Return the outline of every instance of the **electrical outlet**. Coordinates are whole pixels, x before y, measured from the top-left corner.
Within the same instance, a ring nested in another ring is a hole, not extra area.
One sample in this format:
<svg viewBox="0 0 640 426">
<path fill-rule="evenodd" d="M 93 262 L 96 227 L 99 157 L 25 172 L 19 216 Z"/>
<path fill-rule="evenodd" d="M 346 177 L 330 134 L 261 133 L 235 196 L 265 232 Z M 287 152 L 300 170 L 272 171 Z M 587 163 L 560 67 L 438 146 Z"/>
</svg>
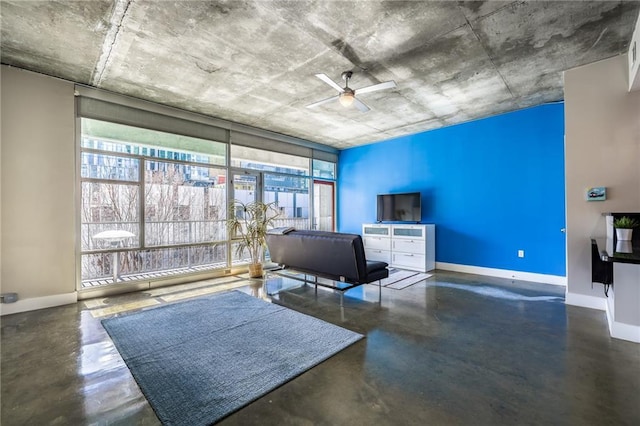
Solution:
<svg viewBox="0 0 640 426">
<path fill-rule="evenodd" d="M 0 303 L 14 303 L 18 300 L 18 296 L 17 293 L 2 293 L 4 294 L 0 294 Z"/>
<path fill-rule="evenodd" d="M 518 250 L 518 257 L 520 258 L 524 258 L 525 254 L 524 255 L 524 250 Z"/>
</svg>

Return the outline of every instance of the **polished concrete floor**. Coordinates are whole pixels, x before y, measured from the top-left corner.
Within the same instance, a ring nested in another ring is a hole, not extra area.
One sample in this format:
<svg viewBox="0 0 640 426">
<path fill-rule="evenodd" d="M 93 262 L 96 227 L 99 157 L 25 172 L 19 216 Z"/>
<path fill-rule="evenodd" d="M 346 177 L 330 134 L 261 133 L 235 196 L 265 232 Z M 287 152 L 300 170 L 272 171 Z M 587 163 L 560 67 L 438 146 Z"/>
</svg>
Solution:
<svg viewBox="0 0 640 426">
<path fill-rule="evenodd" d="M 443 272 L 437 272 L 432 278 L 401 290 L 382 288 L 382 304 L 378 304 L 378 287 L 369 285 L 349 291 L 342 309 L 336 293 L 301 286 L 290 280 L 272 276 L 266 283 L 267 293 L 279 291 L 272 301 L 367 335 L 362 340 L 221 421 L 219 425 L 640 425 L 640 345 L 609 338 L 604 312 L 564 305 L 563 287 Z M 220 282 L 212 281 L 81 302 L 77 304 L 2 317 L 1 425 L 155 425 L 159 422 L 100 323 L 102 317 L 235 288 L 268 299 L 262 288 L 241 279 L 228 277 Z"/>
</svg>

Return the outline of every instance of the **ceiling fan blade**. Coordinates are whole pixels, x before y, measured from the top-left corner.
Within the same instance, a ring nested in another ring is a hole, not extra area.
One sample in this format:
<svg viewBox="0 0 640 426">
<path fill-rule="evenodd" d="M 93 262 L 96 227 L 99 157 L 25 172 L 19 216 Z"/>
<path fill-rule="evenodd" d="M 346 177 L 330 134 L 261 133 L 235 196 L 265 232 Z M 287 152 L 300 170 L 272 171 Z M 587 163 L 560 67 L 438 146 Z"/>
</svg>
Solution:
<svg viewBox="0 0 640 426">
<path fill-rule="evenodd" d="M 368 106 L 358 99 L 354 97 L 353 105 L 359 110 L 362 112 L 366 112 L 370 110 L 370 109 Z"/>
<path fill-rule="evenodd" d="M 315 74 L 315 76 L 336 90 L 340 93 L 341 93 L 345 90 L 341 87 L 331 79 L 325 74 L 321 73 L 317 74 Z"/>
<path fill-rule="evenodd" d="M 312 108 L 328 103 L 337 101 L 339 99 L 339 95 L 338 95 L 307 105 L 306 108 Z"/>
<path fill-rule="evenodd" d="M 357 94 L 361 94 L 366 93 L 382 90 L 391 88 L 395 88 L 397 86 L 395 82 L 396 81 L 390 80 L 392 81 L 389 81 L 373 85 L 358 89 L 354 89 Z"/>
</svg>

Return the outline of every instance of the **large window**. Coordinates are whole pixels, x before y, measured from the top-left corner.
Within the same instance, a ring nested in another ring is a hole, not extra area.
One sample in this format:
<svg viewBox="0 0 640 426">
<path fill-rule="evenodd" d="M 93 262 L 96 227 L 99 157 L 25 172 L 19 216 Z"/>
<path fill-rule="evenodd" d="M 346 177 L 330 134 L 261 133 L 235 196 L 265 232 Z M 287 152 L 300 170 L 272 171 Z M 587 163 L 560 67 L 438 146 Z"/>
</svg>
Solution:
<svg viewBox="0 0 640 426">
<path fill-rule="evenodd" d="M 317 150 L 308 144 L 286 141 L 256 132 L 247 133 L 226 128 L 221 121 L 214 124 L 203 122 L 200 117 L 174 116 L 81 96 L 78 110 L 80 117 L 79 159 L 81 284 L 83 288 L 157 279 L 208 270 L 227 268 L 247 262 L 246 256 L 236 253 L 237 242 L 227 233 L 228 204 L 233 199 L 244 201 L 256 199 L 277 203 L 281 215 L 275 226 L 292 226 L 298 229 L 318 229 L 318 223 L 332 223 L 334 200 L 323 192 L 313 195 L 318 182 L 335 184 L 336 171 L 335 154 Z M 313 212 L 321 207 L 328 212 L 318 219 Z"/>
<path fill-rule="evenodd" d="M 241 146 L 235 145 L 231 145 L 231 166 L 233 167 L 298 175 L 309 176 L 309 159 L 304 157 Z"/>
<path fill-rule="evenodd" d="M 309 201 L 310 185 L 310 159 L 305 157 L 279 153 L 255 148 L 231 145 L 231 166 L 247 169 L 261 171 L 263 178 L 263 202 L 276 202 L 280 210 L 280 215 L 276 222 L 278 226 L 294 227 L 298 229 L 310 229 L 309 215 L 311 206 Z"/>
<path fill-rule="evenodd" d="M 226 146 L 222 143 L 204 140 L 83 118 L 81 142 L 81 275 L 83 282 L 92 285 L 140 279 L 139 274 L 158 272 L 182 272 L 201 267 L 225 267 L 227 263 L 226 206 Z"/>
<path fill-rule="evenodd" d="M 336 180 L 336 163 L 317 159 L 313 159 L 313 176 L 316 178 L 331 180 Z"/>
</svg>

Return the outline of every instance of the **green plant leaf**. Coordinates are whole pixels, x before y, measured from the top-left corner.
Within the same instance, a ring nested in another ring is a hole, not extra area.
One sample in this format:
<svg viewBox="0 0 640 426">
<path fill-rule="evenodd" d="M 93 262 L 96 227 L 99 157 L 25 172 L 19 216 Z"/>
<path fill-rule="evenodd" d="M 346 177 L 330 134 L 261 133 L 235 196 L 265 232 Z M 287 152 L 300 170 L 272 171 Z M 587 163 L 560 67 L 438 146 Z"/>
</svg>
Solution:
<svg viewBox="0 0 640 426">
<path fill-rule="evenodd" d="M 228 219 L 228 229 L 232 240 L 237 241 L 236 254 L 240 258 L 246 249 L 253 264 L 260 263 L 262 259 L 263 248 L 266 247 L 266 236 L 268 231 L 272 226 L 275 220 L 281 215 L 276 202 L 267 203 L 256 201 L 245 203 L 235 199 L 231 204 L 229 209 L 230 215 Z M 240 216 L 237 212 L 241 212 Z"/>
<path fill-rule="evenodd" d="M 626 229 L 630 229 L 634 228 L 638 226 L 638 222 L 636 219 L 628 217 L 629 216 L 622 216 L 614 221 L 614 226 L 615 228 Z"/>
</svg>

